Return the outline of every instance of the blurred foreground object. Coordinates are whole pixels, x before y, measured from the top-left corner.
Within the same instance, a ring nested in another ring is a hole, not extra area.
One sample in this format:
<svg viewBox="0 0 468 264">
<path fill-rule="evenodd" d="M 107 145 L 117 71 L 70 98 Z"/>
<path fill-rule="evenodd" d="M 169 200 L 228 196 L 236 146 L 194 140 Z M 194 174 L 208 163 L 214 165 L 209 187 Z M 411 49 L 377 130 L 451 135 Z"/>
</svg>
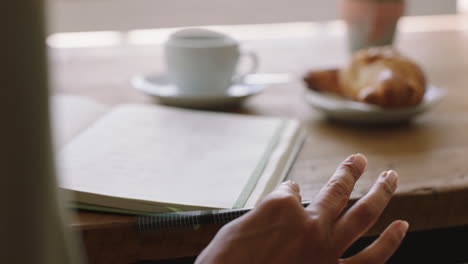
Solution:
<svg viewBox="0 0 468 264">
<path fill-rule="evenodd" d="M 405 13 L 405 0 L 340 0 L 340 14 L 347 24 L 348 30 L 348 37 L 351 51 L 354 52 L 361 49 L 373 46 L 377 46 L 392 45 L 394 40 L 399 18 Z"/>
<path fill-rule="evenodd" d="M 59 201 L 53 162 L 49 123 L 47 68 L 46 57 L 43 9 L 43 1 L 6 1 L 1 4 L 2 16 L 6 18 L 6 30 L 2 30 L 3 36 L 1 44 L 2 58 L 6 58 L 7 63 L 2 65 L 2 102 L 1 106 L 2 126 L 0 131 L 2 170 L 2 183 L 0 187 L 3 214 L 0 225 L 1 233 L 1 260 L 6 263 L 64 264 L 81 262 L 78 254 L 70 240 L 64 224 L 64 210 L 59 210 Z"/>
</svg>

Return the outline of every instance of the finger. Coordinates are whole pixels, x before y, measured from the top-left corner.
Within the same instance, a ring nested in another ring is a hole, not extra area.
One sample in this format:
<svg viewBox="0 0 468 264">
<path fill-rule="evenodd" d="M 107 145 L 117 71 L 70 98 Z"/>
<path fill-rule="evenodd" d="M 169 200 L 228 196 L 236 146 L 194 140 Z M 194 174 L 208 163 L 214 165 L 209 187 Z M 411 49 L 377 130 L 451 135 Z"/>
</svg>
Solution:
<svg viewBox="0 0 468 264">
<path fill-rule="evenodd" d="M 298 184 L 292 181 L 286 181 L 282 183 L 274 190 L 263 199 L 264 200 L 278 199 L 285 198 L 291 196 L 293 197 L 301 203 L 302 199 L 300 193 L 300 188 Z"/>
<path fill-rule="evenodd" d="M 343 250 L 349 247 L 352 243 L 369 229 L 376 221 L 390 200 L 397 186 L 398 175 L 395 171 L 392 170 L 382 173 L 378 178 L 370 191 L 346 212 L 337 222 L 335 231 L 340 244 L 343 246 Z"/>
<path fill-rule="evenodd" d="M 361 154 L 356 154 L 349 157 L 341 163 L 333 175 L 327 183 L 320 191 L 316 197 L 314 205 L 309 207 L 313 212 L 318 212 L 329 222 L 334 222 L 346 205 L 356 182 L 364 171 L 368 160 Z"/>
<path fill-rule="evenodd" d="M 343 260 L 339 263 L 354 264 L 363 264 L 370 263 L 375 264 L 380 263 L 384 263 L 393 255 L 400 245 L 405 236 L 408 229 L 408 223 L 405 221 L 395 221 L 389 226 L 385 230 L 380 237 L 369 246 L 355 256 Z"/>
<path fill-rule="evenodd" d="M 287 181 L 280 184 L 277 188 L 267 195 L 261 201 L 249 214 L 253 217 L 253 213 L 257 212 L 257 215 L 273 215 L 275 216 L 282 215 L 286 216 L 290 214 L 292 210 L 302 211 L 303 214 L 306 215 L 305 211 L 301 203 L 302 199 L 300 193 L 300 189 L 298 184 L 291 181 Z"/>
</svg>

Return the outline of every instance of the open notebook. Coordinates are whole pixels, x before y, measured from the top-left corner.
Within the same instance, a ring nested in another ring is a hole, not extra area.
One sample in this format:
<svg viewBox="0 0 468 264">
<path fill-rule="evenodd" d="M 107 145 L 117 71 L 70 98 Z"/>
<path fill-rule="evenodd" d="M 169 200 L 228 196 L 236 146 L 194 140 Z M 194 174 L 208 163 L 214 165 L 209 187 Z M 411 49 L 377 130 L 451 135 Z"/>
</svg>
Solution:
<svg viewBox="0 0 468 264">
<path fill-rule="evenodd" d="M 151 213 L 187 210 L 252 207 L 263 196 L 269 192 L 284 179 L 305 137 L 297 121 L 274 118 L 188 110 L 154 105 L 128 104 L 110 108 L 89 99 L 73 96 L 55 96 L 52 100 L 52 112 L 61 188 L 72 192 L 73 203 L 82 208 L 120 212 Z"/>
</svg>

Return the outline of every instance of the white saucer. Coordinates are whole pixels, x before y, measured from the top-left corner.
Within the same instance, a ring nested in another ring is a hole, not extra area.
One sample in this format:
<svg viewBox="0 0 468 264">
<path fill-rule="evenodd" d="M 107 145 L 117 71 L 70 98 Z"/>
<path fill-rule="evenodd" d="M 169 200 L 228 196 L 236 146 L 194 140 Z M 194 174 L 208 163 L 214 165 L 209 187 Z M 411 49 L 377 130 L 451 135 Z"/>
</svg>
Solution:
<svg viewBox="0 0 468 264">
<path fill-rule="evenodd" d="M 225 94 L 202 95 L 198 95 L 182 93 L 175 85 L 170 82 L 168 76 L 163 74 L 149 74 L 147 75 L 137 75 L 132 80 L 133 87 L 157 99 L 160 103 L 173 106 L 180 107 L 202 109 L 219 109 L 237 106 L 247 98 L 258 93 L 264 89 L 265 85 L 261 84 L 255 84 L 237 83 L 230 87 Z"/>
<path fill-rule="evenodd" d="M 331 119 L 348 122 L 365 123 L 393 123 L 406 121 L 416 116 L 429 110 L 442 100 L 445 94 L 445 90 L 431 85 L 428 85 L 423 101 L 417 106 L 399 109 L 387 109 L 377 106 L 369 104 L 353 101 L 342 97 L 327 93 L 322 93 L 307 89 L 305 92 L 305 99 L 311 106 L 320 111 L 327 117 Z"/>
</svg>

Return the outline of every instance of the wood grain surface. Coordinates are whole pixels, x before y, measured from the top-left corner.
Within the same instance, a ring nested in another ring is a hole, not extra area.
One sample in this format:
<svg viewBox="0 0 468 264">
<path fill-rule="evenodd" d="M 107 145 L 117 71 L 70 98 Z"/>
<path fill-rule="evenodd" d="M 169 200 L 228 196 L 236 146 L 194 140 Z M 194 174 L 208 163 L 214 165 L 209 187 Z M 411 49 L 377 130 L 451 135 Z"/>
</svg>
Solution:
<svg viewBox="0 0 468 264">
<path fill-rule="evenodd" d="M 363 153 L 369 158 L 369 165 L 365 174 L 358 183 L 352 195 L 352 203 L 366 193 L 378 174 L 383 170 L 394 169 L 400 173 L 399 186 L 396 194 L 378 222 L 368 234 L 376 234 L 394 219 L 404 219 L 410 222 L 410 230 L 422 230 L 455 226 L 468 225 L 468 31 L 462 29 L 428 32 L 414 32 L 401 34 L 398 43 L 400 49 L 419 63 L 424 69 L 430 82 L 447 90 L 447 95 L 444 101 L 433 110 L 410 123 L 393 126 L 354 126 L 335 123 L 324 120 L 319 113 L 309 107 L 303 100 L 303 86 L 299 79 L 308 70 L 344 65 L 348 58 L 345 37 L 325 33 L 316 37 L 248 41 L 243 46 L 258 53 L 261 61 L 261 72 L 293 73 L 298 77 L 298 81 L 290 84 L 273 85 L 261 94 L 247 101 L 236 113 L 287 117 L 301 119 L 308 132 L 308 138 L 290 173 L 289 178 L 301 184 L 303 199 L 312 199 L 330 176 L 339 162 L 352 153 Z M 103 48 L 51 49 L 50 53 L 55 92 L 85 95 L 111 105 L 128 102 L 152 103 L 152 99 L 132 89 L 129 81 L 135 73 L 164 71 L 161 46 L 133 46 L 123 45 Z M 83 241 L 91 263 L 128 263 L 138 260 L 161 259 L 197 255 L 211 239 L 219 227 L 213 227 L 191 232 L 155 234 L 138 234 L 134 226 L 134 218 L 130 216 L 85 212 L 79 212 L 71 225 L 83 234 Z"/>
</svg>

